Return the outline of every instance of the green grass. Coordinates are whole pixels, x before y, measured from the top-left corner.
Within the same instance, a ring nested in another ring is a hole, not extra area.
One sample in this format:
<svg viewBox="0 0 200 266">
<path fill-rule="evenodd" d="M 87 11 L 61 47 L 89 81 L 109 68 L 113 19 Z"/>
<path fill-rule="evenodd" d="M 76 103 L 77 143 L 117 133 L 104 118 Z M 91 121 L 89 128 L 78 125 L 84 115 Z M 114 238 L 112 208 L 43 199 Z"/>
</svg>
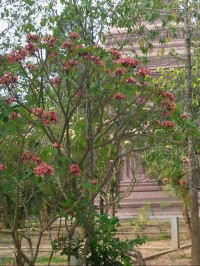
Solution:
<svg viewBox="0 0 200 266">
<path fill-rule="evenodd" d="M 0 260 L 0 264 L 1 266 L 5 266 L 9 265 L 9 262 L 12 262 L 10 263 L 15 262 L 15 259 L 13 258 L 0 256 L 4 258 Z"/>
<path fill-rule="evenodd" d="M 171 239 L 171 236 L 170 235 L 162 234 L 158 234 L 160 235 L 151 236 L 153 237 L 147 236 L 144 237 L 145 242 L 149 242 L 158 241 Z"/>
<path fill-rule="evenodd" d="M 0 240 L 0 245 L 9 245 L 11 242 L 11 240 L 7 239 L 9 240 L 1 239 Z"/>
<path fill-rule="evenodd" d="M 9 262 L 13 263 L 14 261 L 15 263 L 15 259 L 13 258 L 8 257 L 4 257 L 2 258 L 4 259 L 0 260 L 0 264 L 1 266 L 5 266 L 9 265 Z M 65 263 L 65 265 L 67 261 L 66 257 L 53 257 L 51 261 L 53 263 L 60 265 L 61 263 Z M 47 265 L 48 261 L 49 261 L 49 257 L 47 256 L 42 256 L 44 257 L 39 257 L 36 261 L 37 264 L 43 264 Z"/>
<path fill-rule="evenodd" d="M 67 260 L 66 257 L 53 257 L 51 260 L 52 263 L 66 263 Z M 39 257 L 36 261 L 36 263 L 41 264 L 47 264 L 49 260 L 49 257 L 47 256 L 43 256 L 45 257 Z"/>
</svg>

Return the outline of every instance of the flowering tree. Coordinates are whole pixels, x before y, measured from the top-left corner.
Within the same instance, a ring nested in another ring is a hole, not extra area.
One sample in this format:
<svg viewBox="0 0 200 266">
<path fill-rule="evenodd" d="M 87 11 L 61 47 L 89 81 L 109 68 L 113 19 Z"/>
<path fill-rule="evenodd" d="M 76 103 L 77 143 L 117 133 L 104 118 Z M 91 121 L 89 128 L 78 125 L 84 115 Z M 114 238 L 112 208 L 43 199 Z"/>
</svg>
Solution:
<svg viewBox="0 0 200 266">
<path fill-rule="evenodd" d="M 1 74 L 0 78 L 1 98 L 0 104 L 1 130 L 0 195 L 4 218 L 9 228 L 16 250 L 16 262 L 21 265 L 25 262 L 29 265 L 34 265 L 45 230 L 50 230 L 53 223 L 59 218 L 67 218 L 74 217 L 71 227 L 66 229 L 66 237 L 60 239 L 59 246 L 52 245 L 52 254 L 71 241 L 76 226 L 82 226 L 86 234 L 83 248 L 79 255 L 79 265 L 83 265 L 92 239 L 96 231 L 95 219 L 96 215 L 94 200 L 98 194 L 103 193 L 107 184 L 116 178 L 116 174 L 124 162 L 124 156 L 133 156 L 135 152 L 143 151 L 173 136 L 175 132 L 175 125 L 171 118 L 175 105 L 175 99 L 172 93 L 157 88 L 151 82 L 150 71 L 142 66 L 137 58 L 125 58 L 116 50 L 107 51 L 99 46 L 88 46 L 86 42 L 81 40 L 79 34 L 72 31 L 64 42 L 52 36 L 40 36 L 33 34 L 27 36 L 27 44 L 1 56 Z M 34 247 L 31 229 L 36 220 L 38 225 L 37 243 Z M 26 241 L 29 248 L 29 254 L 22 252 L 22 238 Z"/>
</svg>

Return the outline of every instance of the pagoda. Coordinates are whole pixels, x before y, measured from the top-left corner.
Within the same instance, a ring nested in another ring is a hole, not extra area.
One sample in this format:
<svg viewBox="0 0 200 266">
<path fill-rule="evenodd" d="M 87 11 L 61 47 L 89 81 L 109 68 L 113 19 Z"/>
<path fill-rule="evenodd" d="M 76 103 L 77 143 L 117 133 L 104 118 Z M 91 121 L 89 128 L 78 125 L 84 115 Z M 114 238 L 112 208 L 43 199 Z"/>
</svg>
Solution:
<svg viewBox="0 0 200 266">
<path fill-rule="evenodd" d="M 119 173 L 120 182 L 118 191 L 122 198 L 119 203 L 119 207 L 115 206 L 115 215 L 121 217 L 132 216 L 136 215 L 141 207 L 145 205 L 150 205 L 154 215 L 182 215 L 182 206 L 180 200 L 174 197 L 168 196 L 156 182 L 148 176 L 144 166 L 142 164 L 138 154 L 125 162 Z M 153 48 L 148 55 L 148 60 L 147 65 L 154 76 L 159 75 L 159 71 L 158 68 L 163 68 L 167 70 L 173 68 L 182 68 L 186 65 L 183 58 L 184 52 L 184 36 L 181 29 L 175 39 L 168 30 L 161 27 L 161 21 L 158 21 L 156 25 L 158 28 L 160 25 L 160 33 L 157 39 L 152 42 Z M 127 34 L 126 30 L 114 28 L 112 28 L 109 34 L 106 35 L 106 47 L 110 49 L 122 47 L 121 51 L 124 57 L 129 57 L 133 56 L 133 47 L 135 55 L 142 56 L 142 53 L 138 41 L 140 37 L 136 33 Z M 159 43 L 160 38 L 168 40 L 164 43 Z M 154 26 L 148 24 L 148 29 L 151 30 Z"/>
</svg>

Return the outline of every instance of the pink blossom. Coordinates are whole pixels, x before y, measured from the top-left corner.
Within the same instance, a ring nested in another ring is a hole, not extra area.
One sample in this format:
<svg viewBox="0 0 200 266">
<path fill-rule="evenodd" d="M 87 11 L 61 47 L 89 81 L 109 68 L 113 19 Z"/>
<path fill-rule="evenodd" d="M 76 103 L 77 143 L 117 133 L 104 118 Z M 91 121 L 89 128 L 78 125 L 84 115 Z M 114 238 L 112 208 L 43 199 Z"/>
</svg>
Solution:
<svg viewBox="0 0 200 266">
<path fill-rule="evenodd" d="M 54 124 L 58 124 L 59 122 L 58 118 L 58 114 L 54 111 L 48 111 L 47 113 L 46 111 L 44 118 L 48 118 L 49 121 Z"/>
<path fill-rule="evenodd" d="M 182 179 L 179 181 L 180 185 L 184 186 L 188 186 L 188 181 L 183 179 Z"/>
<path fill-rule="evenodd" d="M 50 82 L 53 86 L 58 87 L 60 86 L 61 82 L 61 78 L 59 77 L 57 77 L 53 79 L 50 79 Z"/>
<path fill-rule="evenodd" d="M 46 36 L 43 38 L 43 42 L 45 43 L 52 48 L 54 47 L 57 40 L 57 38 L 53 36 Z"/>
<path fill-rule="evenodd" d="M 36 156 L 31 152 L 29 151 L 25 151 L 27 152 L 22 153 L 21 158 L 24 162 L 27 162 L 32 161 L 38 164 L 42 162 L 41 158 Z"/>
<path fill-rule="evenodd" d="M 30 161 L 34 155 L 33 154 L 33 153 L 29 151 L 25 151 L 27 152 L 22 153 L 21 158 L 23 161 Z"/>
<path fill-rule="evenodd" d="M 42 116 L 44 112 L 44 110 L 42 108 L 38 107 L 33 109 L 32 108 L 32 112 L 31 110 L 32 114 L 34 114 L 36 116 L 41 117 L 42 117 Z"/>
<path fill-rule="evenodd" d="M 7 167 L 5 165 L 1 164 L 0 165 L 0 171 L 3 171 L 7 169 Z"/>
<path fill-rule="evenodd" d="M 34 156 L 32 157 L 32 161 L 38 164 L 40 164 L 42 161 L 40 157 Z"/>
<path fill-rule="evenodd" d="M 81 96 L 81 92 L 79 91 L 78 90 L 75 94 L 76 99 L 77 98 L 80 98 Z"/>
<path fill-rule="evenodd" d="M 54 175 L 55 171 L 54 173 L 54 169 L 51 165 L 47 165 L 47 164 L 43 162 L 39 164 L 34 170 L 35 170 L 35 174 L 38 176 L 43 177 L 47 175 Z"/>
<path fill-rule="evenodd" d="M 71 48 L 74 44 L 72 41 L 68 40 L 64 42 L 61 44 L 61 47 L 66 49 L 67 48 Z"/>
<path fill-rule="evenodd" d="M 117 68 L 114 72 L 115 75 L 118 76 L 123 76 L 121 75 L 125 74 L 126 70 L 123 68 Z"/>
<path fill-rule="evenodd" d="M 189 163 L 189 157 L 188 159 L 185 155 L 184 157 L 181 158 L 183 159 L 181 159 L 184 164 L 188 165 Z"/>
<path fill-rule="evenodd" d="M 101 66 L 105 66 L 105 64 L 102 60 L 98 59 L 100 60 L 97 60 L 96 64 L 97 62 L 97 65 Z"/>
<path fill-rule="evenodd" d="M 189 115 L 185 112 L 180 115 L 181 117 L 186 119 L 189 118 Z"/>
<path fill-rule="evenodd" d="M 53 144 L 54 147 L 58 149 L 59 149 L 63 146 L 62 145 L 61 143 L 57 143 L 57 142 Z"/>
<path fill-rule="evenodd" d="M 34 64 L 28 63 L 27 62 L 26 67 L 31 71 L 32 71 L 36 69 L 36 66 Z"/>
<path fill-rule="evenodd" d="M 125 95 L 121 93 L 116 93 L 113 97 L 113 99 L 118 100 L 124 100 L 125 99 Z"/>
<path fill-rule="evenodd" d="M 162 125 L 170 128 L 174 128 L 175 126 L 175 124 L 171 121 L 164 121 L 162 124 Z"/>
<path fill-rule="evenodd" d="M 111 73 L 111 70 L 110 69 L 106 69 L 106 73 L 109 74 Z"/>
<path fill-rule="evenodd" d="M 39 39 L 39 35 L 35 34 L 28 34 L 27 37 L 27 42 L 34 42 L 38 43 L 40 38 Z"/>
<path fill-rule="evenodd" d="M 166 99 L 167 97 L 170 101 L 175 102 L 175 97 L 173 93 L 171 92 L 164 92 L 163 95 L 166 96 Z"/>
<path fill-rule="evenodd" d="M 122 54 L 121 56 L 121 53 L 116 50 L 111 50 L 110 53 L 112 55 L 113 59 L 117 59 L 121 58 Z"/>
<path fill-rule="evenodd" d="M 161 121 L 159 120 L 158 120 L 155 122 L 159 125 L 161 125 Z"/>
<path fill-rule="evenodd" d="M 15 102 L 15 99 L 11 97 L 9 97 L 5 100 L 8 104 L 13 104 L 11 103 Z"/>
<path fill-rule="evenodd" d="M 47 119 L 44 119 L 43 122 L 44 125 L 49 126 L 51 123 L 51 121 Z"/>
<path fill-rule="evenodd" d="M 50 58 L 53 58 L 57 56 L 58 54 L 55 52 L 50 52 L 49 55 Z"/>
<path fill-rule="evenodd" d="M 76 175 L 80 175 L 80 168 L 77 164 L 73 164 L 71 165 L 70 166 L 70 172 Z"/>
<path fill-rule="evenodd" d="M 134 84 L 138 81 L 135 79 L 136 78 L 130 77 L 126 79 L 125 80 L 126 83 Z"/>
<path fill-rule="evenodd" d="M 30 42 L 25 46 L 24 50 L 27 54 L 32 55 L 36 54 L 34 53 L 38 51 L 38 48 L 36 44 L 31 42 Z"/>
<path fill-rule="evenodd" d="M 97 184 L 97 180 L 92 180 L 92 184 L 95 185 Z"/>
<path fill-rule="evenodd" d="M 17 119 L 21 117 L 21 114 L 18 112 L 11 112 L 9 115 L 9 119 L 12 120 L 13 120 Z"/>
<path fill-rule="evenodd" d="M 73 39 L 80 39 L 80 35 L 76 32 L 71 32 L 69 35 L 70 38 Z"/>
<path fill-rule="evenodd" d="M 73 68 L 77 66 L 78 64 L 79 63 L 75 60 L 70 60 L 66 62 L 64 66 L 64 69 L 67 70 L 71 68 Z"/>
<path fill-rule="evenodd" d="M 161 103 L 164 109 L 163 114 L 166 116 L 171 116 L 173 113 L 175 107 L 174 102 L 175 102 L 175 98 L 173 94 L 174 93 L 168 92 L 164 92 L 162 95 L 161 93 L 162 97 L 166 98 L 161 102 Z"/>
<path fill-rule="evenodd" d="M 117 63 L 121 63 L 123 66 L 130 67 L 134 68 L 138 65 L 139 61 L 138 59 L 129 58 L 125 58 L 123 59 L 119 59 L 115 61 Z"/>
<path fill-rule="evenodd" d="M 59 122 L 58 118 L 58 114 L 54 111 L 46 111 L 39 107 L 37 108 L 32 109 L 32 114 L 36 115 L 37 116 L 42 119 L 43 124 L 47 125 L 54 124 L 58 124 Z"/>
<path fill-rule="evenodd" d="M 0 78 L 0 84 L 3 85 L 8 85 L 12 83 L 17 83 L 18 79 L 17 77 L 13 76 L 14 75 L 10 72 L 7 72 L 4 76 Z"/>
<path fill-rule="evenodd" d="M 25 59 L 28 53 L 27 52 L 25 49 L 20 49 L 22 50 L 13 50 L 10 54 L 9 53 L 6 57 L 9 63 L 12 64 L 16 62 L 19 62 Z"/>
<path fill-rule="evenodd" d="M 147 68 L 142 68 L 137 71 L 137 75 L 142 76 L 149 76 L 151 73 L 149 69 Z"/>
<path fill-rule="evenodd" d="M 186 174 L 188 170 L 186 167 L 183 167 L 181 172 L 182 174 Z"/>
</svg>

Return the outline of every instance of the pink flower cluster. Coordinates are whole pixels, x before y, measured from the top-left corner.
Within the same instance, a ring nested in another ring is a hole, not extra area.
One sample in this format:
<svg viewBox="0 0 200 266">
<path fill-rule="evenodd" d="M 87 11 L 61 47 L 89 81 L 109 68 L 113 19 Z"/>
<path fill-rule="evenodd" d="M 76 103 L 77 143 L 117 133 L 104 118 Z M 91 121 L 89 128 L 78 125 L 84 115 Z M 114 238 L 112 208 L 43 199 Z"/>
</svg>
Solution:
<svg viewBox="0 0 200 266">
<path fill-rule="evenodd" d="M 31 71 L 32 71 L 36 69 L 36 66 L 34 64 L 28 63 L 27 62 L 26 67 Z"/>
<path fill-rule="evenodd" d="M 35 163 L 39 165 L 34 169 L 35 174 L 38 176 L 43 177 L 47 175 L 53 175 L 54 173 L 54 168 L 50 165 L 45 164 L 47 163 L 42 162 L 41 158 L 37 156 L 35 156 L 32 152 L 28 151 L 26 151 L 21 155 L 21 159 L 26 163 L 30 162 L 30 161 Z"/>
<path fill-rule="evenodd" d="M 151 73 L 149 69 L 147 68 L 140 68 L 139 70 L 138 68 L 137 75 L 145 77 L 145 76 L 149 76 Z"/>
<path fill-rule="evenodd" d="M 162 125 L 170 128 L 174 128 L 175 126 L 175 124 L 171 121 L 164 121 L 162 124 Z"/>
<path fill-rule="evenodd" d="M 69 35 L 70 38 L 73 39 L 80 39 L 80 35 L 76 32 L 71 32 Z"/>
<path fill-rule="evenodd" d="M 165 92 L 164 94 L 163 92 L 163 97 L 165 98 L 161 103 L 163 107 L 164 108 L 163 113 L 165 116 L 171 116 L 173 113 L 175 106 L 174 104 L 175 100 L 174 94 L 170 92 Z"/>
<path fill-rule="evenodd" d="M 180 115 L 181 117 L 186 119 L 189 118 L 189 115 L 185 112 Z"/>
<path fill-rule="evenodd" d="M 60 149 L 62 146 L 62 144 L 60 143 L 56 143 L 58 142 L 54 143 L 53 145 L 56 149 Z"/>
<path fill-rule="evenodd" d="M 130 77 L 126 79 L 125 78 L 125 82 L 131 84 L 136 84 L 137 80 L 135 78 L 131 77 Z"/>
<path fill-rule="evenodd" d="M 11 97 L 8 97 L 5 101 L 9 104 L 11 104 L 15 102 L 15 99 Z"/>
<path fill-rule="evenodd" d="M 83 54 L 79 54 L 79 56 L 84 56 L 84 57 L 86 60 L 90 60 L 96 64 L 97 65 L 101 66 L 105 66 L 105 64 L 101 58 L 93 55 L 91 55 L 87 52 Z"/>
<path fill-rule="evenodd" d="M 116 50 L 111 50 L 110 53 L 112 55 L 113 59 L 115 59 L 116 60 L 121 58 L 122 57 L 121 53 Z"/>
<path fill-rule="evenodd" d="M 66 62 L 64 66 L 64 69 L 67 70 L 71 68 L 73 68 L 77 66 L 78 64 L 79 63 L 75 60 L 70 60 Z"/>
<path fill-rule="evenodd" d="M 181 158 L 183 159 L 181 159 L 184 164 L 188 165 L 189 163 L 189 158 L 185 156 L 183 157 Z"/>
<path fill-rule="evenodd" d="M 113 99 L 118 100 L 124 100 L 125 99 L 125 95 L 122 93 L 116 93 L 113 97 Z"/>
<path fill-rule="evenodd" d="M 32 152 L 28 151 L 23 153 L 22 152 L 21 158 L 24 162 L 28 162 L 30 161 L 34 162 L 38 164 L 40 164 L 42 161 L 40 157 L 34 155 Z"/>
<path fill-rule="evenodd" d="M 175 102 L 175 97 L 173 93 L 171 92 L 167 92 L 169 91 L 163 93 L 163 95 L 170 101 Z"/>
<path fill-rule="evenodd" d="M 21 50 L 23 51 L 27 54 L 25 55 L 34 55 L 38 50 L 38 48 L 36 44 L 31 42 L 27 42 L 29 43 L 25 46 L 25 48 Z"/>
<path fill-rule="evenodd" d="M 81 92 L 79 91 L 78 90 L 75 94 L 76 99 L 77 98 L 80 98 L 81 96 Z"/>
<path fill-rule="evenodd" d="M 54 124 L 58 124 L 59 122 L 57 113 L 54 111 L 48 111 L 47 113 L 46 111 L 43 115 L 43 123 L 47 125 Z"/>
<path fill-rule="evenodd" d="M 5 171 L 7 168 L 5 165 L 1 164 L 0 165 L 0 171 Z"/>
<path fill-rule="evenodd" d="M 27 55 L 27 53 L 25 49 L 20 49 L 22 50 L 13 50 L 10 54 L 9 53 L 6 57 L 9 63 L 11 64 L 17 62 L 19 62 L 25 59 Z"/>
<path fill-rule="evenodd" d="M 54 86 L 58 88 L 60 86 L 61 82 L 61 78 L 59 77 L 57 77 L 53 79 L 50 79 L 50 83 Z"/>
<path fill-rule="evenodd" d="M 121 75 L 125 74 L 126 70 L 123 68 L 117 68 L 114 72 L 115 75 L 118 76 L 123 76 Z"/>
<path fill-rule="evenodd" d="M 51 165 L 47 165 L 47 164 L 43 162 L 41 163 L 34 169 L 35 173 L 35 175 L 40 176 L 38 177 L 43 177 L 47 175 L 54 175 L 55 172 L 53 167 Z"/>
<path fill-rule="evenodd" d="M 11 120 L 15 120 L 21 117 L 21 114 L 18 112 L 11 112 L 9 115 L 9 119 Z"/>
<path fill-rule="evenodd" d="M 33 113 L 36 117 L 37 116 L 42 119 L 43 124 L 47 125 L 54 124 L 58 124 L 59 122 L 57 113 L 54 111 L 46 111 L 41 108 L 36 108 L 32 109 L 32 115 Z"/>
<path fill-rule="evenodd" d="M 18 78 L 14 76 L 11 72 L 7 72 L 5 75 L 0 78 L 0 84 L 3 85 L 8 85 L 12 83 L 16 83 L 18 82 Z"/>
<path fill-rule="evenodd" d="M 188 186 L 189 185 L 188 180 L 182 179 L 179 181 L 180 185 L 184 186 Z"/>
<path fill-rule="evenodd" d="M 47 44 L 50 48 L 53 48 L 55 46 L 57 39 L 56 37 L 52 36 L 46 36 L 43 38 L 43 42 Z"/>
<path fill-rule="evenodd" d="M 27 42 L 33 42 L 38 43 L 40 38 L 39 35 L 35 34 L 28 34 L 27 37 Z"/>
<path fill-rule="evenodd" d="M 114 62 L 119 63 L 120 63 L 124 66 L 134 68 L 138 65 L 139 61 L 138 59 L 130 58 L 125 58 L 123 59 L 119 59 Z"/>
<path fill-rule="evenodd" d="M 10 64 L 14 64 L 12 63 L 23 61 L 26 57 L 28 55 L 34 55 L 37 50 L 38 52 L 38 49 L 37 44 L 39 40 L 39 36 L 37 35 L 29 35 L 31 34 L 27 35 L 27 45 L 23 48 L 18 50 L 14 50 L 6 56 L 7 59 Z"/>
<path fill-rule="evenodd" d="M 65 49 L 71 48 L 75 45 L 74 44 L 72 41 L 68 40 L 67 40 L 61 44 L 61 47 Z"/>
<path fill-rule="evenodd" d="M 76 175 L 80 175 L 80 168 L 77 164 L 74 164 L 70 165 L 70 171 L 71 173 Z"/>
</svg>

